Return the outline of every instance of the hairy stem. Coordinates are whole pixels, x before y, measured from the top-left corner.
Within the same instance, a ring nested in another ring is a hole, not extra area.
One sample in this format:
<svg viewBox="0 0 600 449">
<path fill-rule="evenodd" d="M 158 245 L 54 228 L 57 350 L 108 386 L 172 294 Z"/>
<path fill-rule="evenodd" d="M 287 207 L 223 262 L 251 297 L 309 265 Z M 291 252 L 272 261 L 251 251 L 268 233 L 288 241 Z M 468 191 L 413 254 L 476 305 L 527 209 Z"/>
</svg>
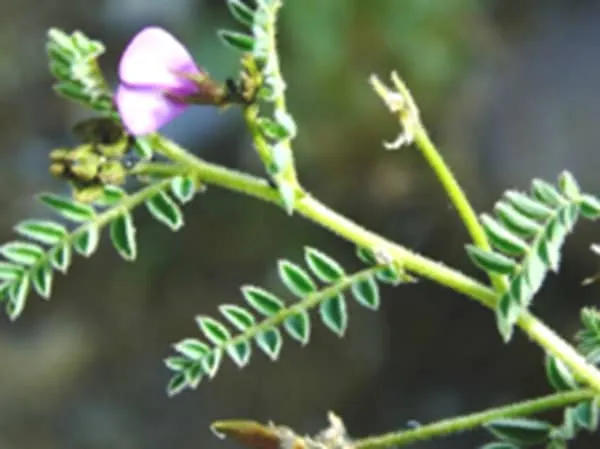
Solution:
<svg viewBox="0 0 600 449">
<path fill-rule="evenodd" d="M 413 252 L 370 231 L 331 209 L 311 196 L 307 194 L 297 201 L 296 212 L 358 246 L 367 248 L 381 252 L 399 266 L 412 273 L 450 288 L 475 300 L 493 310 L 498 296 L 495 291 L 479 282 L 452 268 Z M 174 143 L 164 138 L 158 138 L 156 142 L 157 149 L 176 163 L 186 166 L 189 173 L 195 173 L 202 182 L 214 185 L 251 196 L 269 202 L 280 204 L 279 195 L 265 180 L 222 167 L 199 159 Z M 542 346 L 546 351 L 560 359 L 580 378 L 600 394 L 600 371 L 590 364 L 570 345 L 540 320 L 528 312 L 523 312 L 517 324 L 532 340 Z"/>
<path fill-rule="evenodd" d="M 277 47 L 277 21 L 278 13 L 282 5 L 282 0 L 274 0 L 269 7 L 265 7 L 265 19 L 264 28 L 268 36 L 268 44 L 265 52 L 268 57 L 268 62 L 269 72 L 267 75 L 274 86 L 276 94 L 273 99 L 273 103 L 275 115 L 288 115 L 285 93 L 286 84 L 282 75 Z M 298 185 L 297 176 L 291 144 L 291 139 L 287 138 L 281 143 L 288 154 L 289 162 L 283 171 L 281 176 L 297 189 Z M 247 120 L 248 124 L 252 122 Z"/>
<path fill-rule="evenodd" d="M 362 439 L 354 441 L 353 449 L 372 449 L 406 445 L 420 441 L 427 440 L 437 437 L 477 428 L 493 420 L 510 417 L 519 417 L 531 415 L 551 409 L 564 407 L 597 396 L 597 391 L 590 389 L 583 389 L 574 391 L 562 392 L 501 407 L 494 408 L 471 414 L 442 420 L 431 424 L 421 426 L 410 430 L 400 431 Z"/>
</svg>

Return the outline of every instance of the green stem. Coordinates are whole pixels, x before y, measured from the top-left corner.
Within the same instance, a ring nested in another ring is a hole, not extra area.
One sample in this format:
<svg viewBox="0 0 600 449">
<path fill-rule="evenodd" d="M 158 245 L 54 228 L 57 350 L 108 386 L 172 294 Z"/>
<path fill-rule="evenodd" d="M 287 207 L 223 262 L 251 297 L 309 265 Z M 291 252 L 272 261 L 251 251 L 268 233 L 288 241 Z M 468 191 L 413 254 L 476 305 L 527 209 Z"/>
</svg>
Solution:
<svg viewBox="0 0 600 449">
<path fill-rule="evenodd" d="M 493 420 L 510 417 L 519 417 L 531 415 L 547 410 L 562 407 L 592 398 L 598 394 L 596 390 L 588 389 L 574 391 L 562 392 L 530 400 L 454 418 L 445 419 L 434 423 L 403 431 L 393 432 L 378 436 L 353 441 L 353 449 L 372 449 L 406 445 L 420 441 L 427 440 L 437 437 L 477 428 Z"/>
<path fill-rule="evenodd" d="M 380 251 L 400 266 L 412 273 L 450 288 L 475 300 L 493 310 L 495 306 L 497 296 L 494 290 L 456 270 L 411 251 L 368 230 L 331 209 L 308 194 L 298 200 L 296 208 L 297 213 L 358 246 Z M 156 141 L 159 150 L 174 162 L 186 166 L 189 173 L 195 173 L 202 182 L 221 187 L 273 203 L 280 204 L 278 193 L 262 179 L 222 167 L 199 159 L 167 139 L 161 138 Z M 586 361 L 576 350 L 536 317 L 527 312 L 523 312 L 517 324 L 530 338 L 551 354 L 563 361 L 580 378 L 600 393 L 600 371 Z"/>
<path fill-rule="evenodd" d="M 282 0 L 276 0 L 271 2 L 271 7 L 265 7 L 266 18 L 264 28 L 268 36 L 268 45 L 265 52 L 269 57 L 268 65 L 270 70 L 268 76 L 272 84 L 276 85 L 276 95 L 273 100 L 275 115 L 280 114 L 284 116 L 289 115 L 287 110 L 286 99 L 284 92 L 286 85 L 282 75 L 279 59 L 279 53 L 277 49 L 277 16 L 282 4 Z M 281 174 L 281 176 L 295 188 L 299 188 L 293 153 L 291 146 L 291 139 L 287 138 L 281 143 L 287 153 L 288 151 L 289 162 Z M 246 120 L 250 124 L 253 122 Z"/>
</svg>

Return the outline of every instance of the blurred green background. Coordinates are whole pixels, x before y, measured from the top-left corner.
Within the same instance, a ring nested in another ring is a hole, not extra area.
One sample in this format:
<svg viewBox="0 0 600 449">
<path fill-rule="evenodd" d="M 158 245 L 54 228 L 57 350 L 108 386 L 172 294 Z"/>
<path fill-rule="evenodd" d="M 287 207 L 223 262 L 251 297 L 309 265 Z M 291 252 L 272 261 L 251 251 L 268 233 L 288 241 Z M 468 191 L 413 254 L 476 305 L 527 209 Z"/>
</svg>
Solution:
<svg viewBox="0 0 600 449">
<path fill-rule="evenodd" d="M 550 391 L 542 371 L 543 354 L 519 334 L 508 347 L 500 342 L 492 314 L 466 299 L 427 282 L 383 292 L 383 309 L 377 314 L 352 306 L 348 334 L 342 341 L 315 323 L 311 345 L 303 349 L 287 340 L 278 364 L 257 353 L 243 372 L 226 362 L 215 380 L 169 401 L 163 391 L 169 376 L 161 361 L 174 341 L 199 334 L 192 319 L 195 314 L 214 314 L 219 303 L 240 301 L 239 285 L 253 283 L 278 290 L 274 261 L 281 256 L 300 262 L 303 244 L 319 247 L 350 267 L 358 266 L 351 246 L 300 218 L 287 218 L 279 209 L 214 188 L 186 207 L 186 227 L 176 235 L 150 219 L 143 209 L 136 213 L 141 250 L 136 264 L 126 264 L 105 242 L 93 259 L 77 260 L 67 278 L 57 278 L 51 303 L 32 297 L 23 317 L 16 324 L 0 319 L 0 448 L 41 449 L 138 449 L 234 447 L 231 443 L 218 441 L 207 429 L 211 421 L 224 418 L 270 419 L 311 434 L 326 425 L 326 412 L 332 408 L 344 418 L 353 437 L 407 427 L 409 420 L 425 422 Z M 505 188 L 526 188 L 533 176 L 553 180 L 562 168 L 572 170 L 587 191 L 599 192 L 600 80 L 600 1 L 403 0 L 286 0 L 280 23 L 281 60 L 289 87 L 289 104 L 300 129 L 294 146 L 302 181 L 312 193 L 341 212 L 398 242 L 478 276 L 462 250 L 467 237 L 436 181 L 415 150 L 385 152 L 380 142 L 396 137 L 397 125 L 366 82 L 372 72 L 384 77 L 396 69 L 412 89 L 430 131 L 479 210 L 488 210 Z M 41 190 L 66 191 L 66 187 L 46 174 L 48 150 L 72 142 L 68 129 L 87 112 L 52 95 L 44 52 L 45 32 L 51 26 L 80 30 L 105 41 L 109 49 L 101 64 L 112 81 L 120 51 L 135 32 L 147 24 L 164 25 L 188 45 L 200 64 L 220 78 L 237 72 L 236 56 L 218 43 L 216 29 L 233 26 L 222 0 L 0 0 L 0 163 L 1 240 L 13 239 L 12 226 L 19 220 L 43 215 L 32 196 Z M 561 275 L 551 278 L 536 302 L 535 311 L 570 339 L 578 326 L 578 308 L 598 302 L 599 286 L 581 287 L 581 280 L 599 267 L 587 246 L 598 239 L 597 227 L 586 225 L 569 241 Z M 199 108 L 190 110 L 164 131 L 208 160 L 262 174 L 238 113 Z M 474 432 L 417 446 L 430 449 L 475 447 L 489 439 L 483 432 Z M 595 438 L 580 439 L 577 447 L 590 447 Z"/>
</svg>

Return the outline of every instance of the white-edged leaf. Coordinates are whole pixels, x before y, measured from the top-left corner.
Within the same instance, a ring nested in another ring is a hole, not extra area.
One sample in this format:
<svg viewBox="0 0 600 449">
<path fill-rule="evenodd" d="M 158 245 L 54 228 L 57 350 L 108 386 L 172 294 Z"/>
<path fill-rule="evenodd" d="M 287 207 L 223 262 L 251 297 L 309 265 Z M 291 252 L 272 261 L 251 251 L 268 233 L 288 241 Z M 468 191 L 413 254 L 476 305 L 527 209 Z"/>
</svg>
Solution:
<svg viewBox="0 0 600 449">
<path fill-rule="evenodd" d="M 230 344 L 226 346 L 226 351 L 231 360 L 239 367 L 242 368 L 247 365 L 250 359 L 252 350 L 249 341 L 241 341 L 234 344 Z"/>
<path fill-rule="evenodd" d="M 190 176 L 177 176 L 172 180 L 171 185 L 171 190 L 174 196 L 183 204 L 187 203 L 192 200 L 196 191 L 196 182 L 194 178 Z"/>
<path fill-rule="evenodd" d="M 326 327 L 332 331 L 340 337 L 344 335 L 348 325 L 348 315 L 347 308 L 344 296 L 341 294 L 340 294 L 322 301 L 319 307 L 319 312 L 322 320 Z"/>
<path fill-rule="evenodd" d="M 0 247 L 0 253 L 9 261 L 21 265 L 30 266 L 36 264 L 45 254 L 43 249 L 39 246 L 33 243 L 18 241 L 14 241 L 5 244 Z"/>
<path fill-rule="evenodd" d="M 133 219 L 129 213 L 123 213 L 112 221 L 110 225 L 110 237 L 113 245 L 121 257 L 128 261 L 132 261 L 136 259 L 137 255 L 136 229 L 133 223 Z"/>
<path fill-rule="evenodd" d="M 77 202 L 65 197 L 49 193 L 45 193 L 38 196 L 40 201 L 65 218 L 74 222 L 84 222 L 92 220 L 95 216 L 95 212 L 92 206 Z"/>
<path fill-rule="evenodd" d="M 11 284 L 11 287 L 8 292 L 8 301 L 6 305 L 7 314 L 12 321 L 16 320 L 21 314 L 25 307 L 26 301 L 30 288 L 30 278 L 28 273 L 24 273 L 22 277 L 18 281 Z"/>
<path fill-rule="evenodd" d="M 198 326 L 208 340 L 216 346 L 224 346 L 232 337 L 228 329 L 220 322 L 208 316 L 198 315 L 195 319 Z"/>
<path fill-rule="evenodd" d="M 259 348 L 273 361 L 277 360 L 281 350 L 282 346 L 282 338 L 281 334 L 277 328 L 272 328 L 258 334 L 255 338 L 256 343 Z"/>
<path fill-rule="evenodd" d="M 377 283 L 373 276 L 369 276 L 365 279 L 356 281 L 352 284 L 351 289 L 353 295 L 359 304 L 372 310 L 377 310 L 380 305 L 380 297 Z"/>
<path fill-rule="evenodd" d="M 337 281 L 345 276 L 345 272 L 339 263 L 332 258 L 321 251 L 311 247 L 305 247 L 305 258 L 307 265 L 315 276 L 323 282 L 330 283 Z"/>
<path fill-rule="evenodd" d="M 269 317 L 281 311 L 284 307 L 284 302 L 273 294 L 259 287 L 250 285 L 246 285 L 241 288 L 242 293 L 247 303 L 260 313 L 267 317 Z"/>
<path fill-rule="evenodd" d="M 183 225 L 183 214 L 177 205 L 169 196 L 169 195 L 161 191 L 156 194 L 145 202 L 147 208 L 153 217 L 170 228 L 171 230 L 176 231 L 180 229 Z"/>
<path fill-rule="evenodd" d="M 80 233 L 76 236 L 74 240 L 73 245 L 76 251 L 80 254 L 85 257 L 89 257 L 95 252 L 98 247 L 99 242 L 100 238 L 100 230 L 94 224 L 90 224 Z"/>
<path fill-rule="evenodd" d="M 99 205 L 105 207 L 110 207 L 115 205 L 125 198 L 128 194 L 120 187 L 112 185 L 108 185 L 104 187 L 102 196 L 95 203 Z"/>
<path fill-rule="evenodd" d="M 200 362 L 200 363 L 205 374 L 209 376 L 209 378 L 213 378 L 217 373 L 221 363 L 223 353 L 221 349 L 217 348 L 213 348 L 212 352 L 206 355 Z"/>
<path fill-rule="evenodd" d="M 305 311 L 301 311 L 290 316 L 284 320 L 284 328 L 293 339 L 299 342 L 304 346 L 309 342 L 311 333 L 311 326 L 309 314 Z"/>
<path fill-rule="evenodd" d="M 69 244 L 65 243 L 59 246 L 55 247 L 52 251 L 50 255 L 51 262 L 54 268 L 63 273 L 66 273 L 70 265 L 72 254 L 71 248 Z"/>
<path fill-rule="evenodd" d="M 280 260 L 278 264 L 278 273 L 280 278 L 286 287 L 294 294 L 300 298 L 303 298 L 317 291 L 317 286 L 306 271 L 297 265 L 287 260 Z"/>
<path fill-rule="evenodd" d="M 210 352 L 210 347 L 203 342 L 197 339 L 191 338 L 187 338 L 180 341 L 174 345 L 174 349 L 188 359 L 196 361 L 200 360 Z"/>
<path fill-rule="evenodd" d="M 16 232 L 23 236 L 47 245 L 55 245 L 67 236 L 67 230 L 63 225 L 47 220 L 26 220 L 19 223 L 15 228 Z"/>
<path fill-rule="evenodd" d="M 224 304 L 219 306 L 219 310 L 224 317 L 238 330 L 242 332 L 255 325 L 256 321 L 254 316 L 247 310 L 242 307 L 236 305 L 228 304 Z"/>
<path fill-rule="evenodd" d="M 509 230 L 487 214 L 483 214 L 481 217 L 481 222 L 493 246 L 507 254 L 512 255 L 522 255 L 526 253 L 528 249 L 527 242 L 518 236 L 509 231 Z"/>
<path fill-rule="evenodd" d="M 180 393 L 187 388 L 187 380 L 185 374 L 185 372 L 181 371 L 172 376 L 166 388 L 168 397 L 172 397 Z"/>
<path fill-rule="evenodd" d="M 36 291 L 41 297 L 45 299 L 49 299 L 51 294 L 52 283 L 53 277 L 53 272 L 51 266 L 43 264 L 36 268 L 32 274 L 32 282 L 34 287 Z"/>
<path fill-rule="evenodd" d="M 23 273 L 25 269 L 21 265 L 5 262 L 0 261 L 0 281 L 11 281 L 16 279 L 20 277 Z"/>
</svg>

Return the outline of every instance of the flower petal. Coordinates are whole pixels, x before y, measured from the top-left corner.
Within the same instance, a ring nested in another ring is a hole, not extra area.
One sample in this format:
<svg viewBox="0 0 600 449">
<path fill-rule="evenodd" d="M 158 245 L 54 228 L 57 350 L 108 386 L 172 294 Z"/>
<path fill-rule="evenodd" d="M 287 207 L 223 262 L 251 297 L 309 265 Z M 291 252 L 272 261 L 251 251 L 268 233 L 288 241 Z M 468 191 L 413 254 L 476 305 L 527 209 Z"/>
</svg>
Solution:
<svg viewBox="0 0 600 449">
<path fill-rule="evenodd" d="M 184 46 L 172 35 L 162 28 L 156 27 L 146 27 L 139 32 L 130 42 L 122 55 L 119 66 L 119 76 L 121 81 L 132 86 L 139 86 L 154 87 L 186 93 L 196 92 L 196 87 L 189 81 L 177 76 L 175 72 L 194 73 L 200 73 L 192 57 Z"/>
<path fill-rule="evenodd" d="M 156 131 L 184 111 L 187 106 L 182 104 L 178 104 L 168 99 L 158 90 L 151 88 L 133 88 L 120 84 L 115 95 L 115 102 L 123 123 L 128 132 L 135 136 L 145 135 Z"/>
</svg>

